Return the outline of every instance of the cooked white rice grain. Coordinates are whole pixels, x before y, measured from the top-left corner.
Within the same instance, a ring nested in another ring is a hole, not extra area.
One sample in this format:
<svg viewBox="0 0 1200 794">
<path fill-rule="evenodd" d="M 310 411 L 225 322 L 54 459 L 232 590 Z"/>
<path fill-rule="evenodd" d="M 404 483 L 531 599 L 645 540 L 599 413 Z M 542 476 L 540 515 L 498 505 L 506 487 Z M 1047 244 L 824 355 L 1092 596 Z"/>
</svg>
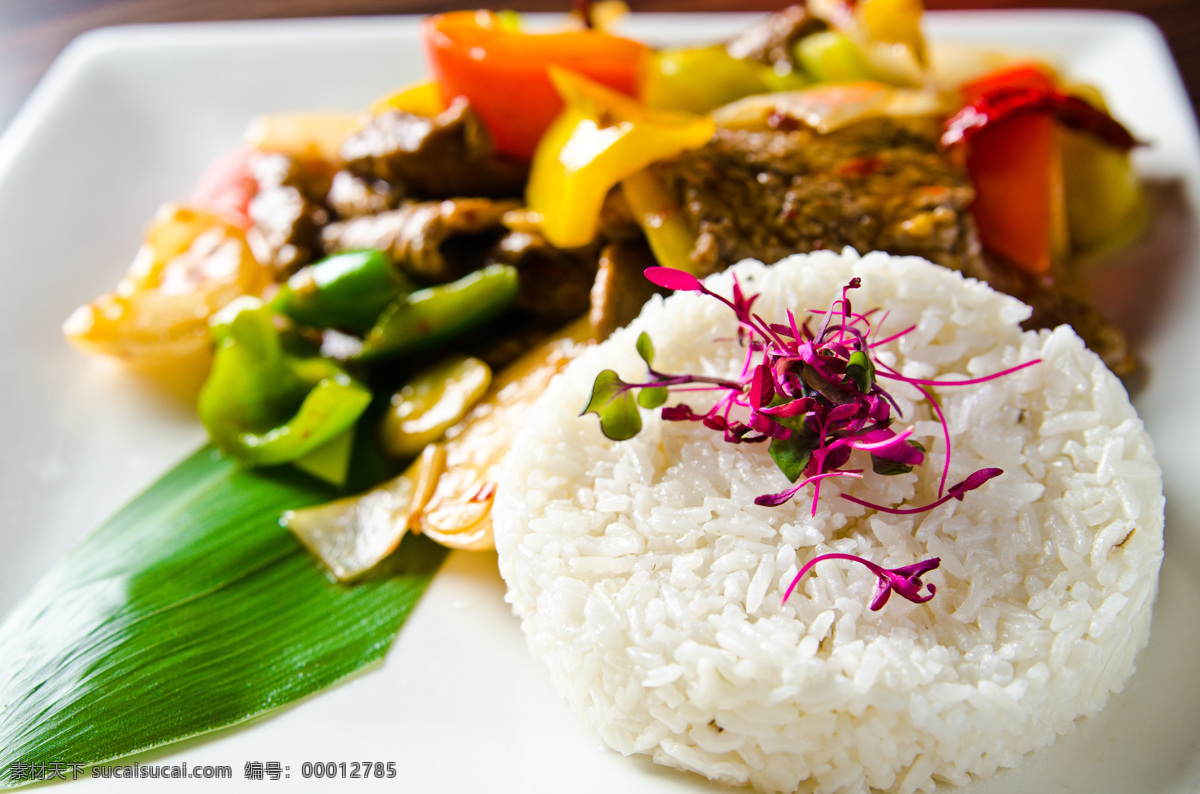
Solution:
<svg viewBox="0 0 1200 794">
<path fill-rule="evenodd" d="M 915 517 L 883 514 L 838 498 L 842 488 L 874 503 L 920 505 L 935 500 L 944 449 L 940 428 L 914 388 L 888 384 L 930 455 L 914 473 L 886 478 L 868 473 L 863 480 L 826 480 L 816 517 L 803 494 L 779 508 L 757 507 L 753 498 L 788 486 L 761 444 L 731 445 L 697 423 L 664 421 L 644 410 L 645 428 L 632 440 L 614 443 L 601 434 L 596 416 L 578 416 L 599 370 L 613 367 L 630 383 L 646 378 L 634 341 L 646 330 L 657 348 L 657 370 L 732 375 L 741 363 L 732 312 L 711 298 L 684 293 L 650 303 L 636 322 L 572 363 L 542 396 L 508 458 L 494 513 L 501 570 L 530 645 L 571 707 L 619 752 L 651 754 L 657 762 L 766 791 L 932 791 L 937 780 L 961 783 L 1009 765 L 1071 728 L 1076 717 L 1097 712 L 1134 671 L 1134 655 L 1147 641 L 1162 551 L 1163 495 L 1152 446 L 1120 383 L 1068 328 L 1023 333 L 1018 325 L 1030 311 L 1020 302 L 923 260 L 846 252 L 794 256 L 772 267 L 748 261 L 706 283 L 727 295 L 735 272 L 746 291 L 763 293 L 755 308 L 768 319 L 783 321 L 785 309 L 826 308 L 853 275 L 864 281 L 850 296 L 858 311 L 877 306 L 889 312 L 882 335 L 916 324 L 917 330 L 878 350 L 880 358 L 914 377 L 981 376 L 1039 357 L 1044 363 L 978 386 L 937 388 L 952 436 L 951 485 L 980 467 L 1001 467 L 1005 474 L 964 498 Z M 780 597 L 805 560 L 832 551 L 856 554 L 891 568 L 939 555 L 942 566 L 927 576 L 938 595 L 921 606 L 894 595 L 881 612 L 867 610 L 877 578 L 861 564 L 821 562 L 785 604 Z"/>
</svg>

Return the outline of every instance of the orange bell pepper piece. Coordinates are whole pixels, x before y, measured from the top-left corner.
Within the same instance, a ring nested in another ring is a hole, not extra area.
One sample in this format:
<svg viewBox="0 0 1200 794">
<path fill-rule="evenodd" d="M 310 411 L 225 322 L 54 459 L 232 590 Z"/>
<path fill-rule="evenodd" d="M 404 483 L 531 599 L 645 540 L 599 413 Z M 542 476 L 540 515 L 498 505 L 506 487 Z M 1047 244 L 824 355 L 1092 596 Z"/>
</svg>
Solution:
<svg viewBox="0 0 1200 794">
<path fill-rule="evenodd" d="M 644 44 L 591 29 L 546 33 L 529 33 L 515 30 L 490 11 L 461 11 L 431 16 L 421 24 L 421 39 L 432 75 L 449 99 L 464 95 L 492 135 L 497 152 L 528 161 L 533 156 L 538 140 L 564 106 L 546 71 L 551 65 L 568 69 L 624 94 L 635 96 L 642 60 L 651 50 Z"/>
</svg>

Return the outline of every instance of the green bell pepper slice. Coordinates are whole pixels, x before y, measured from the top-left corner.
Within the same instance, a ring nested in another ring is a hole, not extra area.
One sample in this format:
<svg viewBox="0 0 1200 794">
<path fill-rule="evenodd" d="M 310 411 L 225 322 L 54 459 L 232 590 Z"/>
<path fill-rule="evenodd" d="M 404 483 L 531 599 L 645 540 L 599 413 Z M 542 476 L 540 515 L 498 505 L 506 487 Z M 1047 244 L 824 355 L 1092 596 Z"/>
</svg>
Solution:
<svg viewBox="0 0 1200 794">
<path fill-rule="evenodd" d="M 796 72 L 776 73 L 770 66 L 754 61 L 735 58 L 728 53 L 724 44 L 659 50 L 652 54 L 644 67 L 639 88 L 642 100 L 650 108 L 705 114 L 721 106 L 750 95 L 796 89 L 807 86 L 810 81 Z"/>
<path fill-rule="evenodd" d="M 793 45 L 793 54 L 798 64 L 815 82 L 856 82 L 880 79 L 878 75 L 859 47 L 846 34 L 836 31 L 824 31 L 802 38 Z"/>
<path fill-rule="evenodd" d="M 507 265 L 492 264 L 451 283 L 427 288 L 402 296 L 385 309 L 372 329 L 366 334 L 361 351 L 353 358 L 360 360 L 370 360 L 426 348 L 458 336 L 499 315 L 515 301 L 519 285 L 517 269 Z"/>
<path fill-rule="evenodd" d="M 411 291 L 409 280 L 396 268 L 388 253 L 375 248 L 334 255 L 300 269 L 287 280 L 270 303 L 271 308 L 301 323 L 321 328 L 336 328 L 361 333 L 370 329 L 384 309 L 399 295 Z"/>
<path fill-rule="evenodd" d="M 322 446 L 353 425 L 371 400 L 370 390 L 330 359 L 322 357 L 301 337 L 276 328 L 274 311 L 255 298 L 241 298 L 214 316 L 213 329 L 216 347 L 211 374 L 199 394 L 199 415 L 216 446 L 245 465 L 274 465 L 292 461 Z"/>
</svg>

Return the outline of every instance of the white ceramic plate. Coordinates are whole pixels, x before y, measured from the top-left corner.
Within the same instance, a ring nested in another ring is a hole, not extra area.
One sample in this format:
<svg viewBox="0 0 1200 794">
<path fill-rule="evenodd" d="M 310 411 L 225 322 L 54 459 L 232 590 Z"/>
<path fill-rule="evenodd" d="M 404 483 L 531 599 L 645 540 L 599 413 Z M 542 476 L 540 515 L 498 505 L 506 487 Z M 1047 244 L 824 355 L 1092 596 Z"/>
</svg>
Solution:
<svg viewBox="0 0 1200 794">
<path fill-rule="evenodd" d="M 155 207 L 165 199 L 187 196 L 207 161 L 236 145 L 250 117 L 263 112 L 302 109 L 356 109 L 422 73 L 413 19 L 364 19 L 119 28 L 92 33 L 74 43 L 52 69 L 0 143 L 0 567 L 0 612 L 5 612 L 80 537 L 201 443 L 203 435 L 190 406 L 104 361 L 83 357 L 61 340 L 58 326 L 74 306 L 111 287 L 123 272 Z M 1137 155 L 1143 171 L 1157 182 L 1155 219 L 1147 242 L 1104 272 L 1110 306 L 1137 328 L 1152 383 L 1136 400 L 1159 447 L 1168 496 L 1167 553 L 1151 643 L 1138 659 L 1139 672 L 1103 713 L 1014 770 L 970 787 L 969 792 L 1193 792 L 1200 788 L 1200 683 L 1195 660 L 1200 657 L 1200 490 L 1194 484 L 1200 330 L 1200 259 L 1196 247 L 1200 165 L 1195 120 L 1161 37 L 1145 20 L 1125 14 L 1035 13 L 930 14 L 929 36 L 1054 52 L 1071 75 L 1103 86 L 1116 115 L 1152 146 Z M 506 606 L 493 555 L 452 555 L 381 667 L 265 719 L 142 757 L 140 762 L 229 765 L 235 780 L 181 783 L 191 791 L 298 787 L 433 792 L 695 792 L 727 789 L 609 751 L 559 701 Z M 663 40 L 716 40 L 738 30 L 751 18 L 707 16 L 636 18 L 630 32 Z M 301 781 L 304 761 L 396 761 L 395 781 Z M 291 770 L 287 784 L 242 779 L 249 761 L 278 762 Z M 72 785 L 128 790 L 139 784 L 90 780 Z"/>
</svg>

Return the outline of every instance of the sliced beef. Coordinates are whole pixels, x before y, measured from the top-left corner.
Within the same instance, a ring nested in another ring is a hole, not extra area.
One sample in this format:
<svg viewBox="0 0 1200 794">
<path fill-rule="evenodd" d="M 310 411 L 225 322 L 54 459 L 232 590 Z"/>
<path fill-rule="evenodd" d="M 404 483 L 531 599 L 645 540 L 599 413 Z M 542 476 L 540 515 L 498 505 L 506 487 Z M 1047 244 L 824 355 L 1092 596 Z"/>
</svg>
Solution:
<svg viewBox="0 0 1200 794">
<path fill-rule="evenodd" d="M 474 196 L 498 198 L 517 197 L 523 192 L 527 170 L 524 164 L 496 154 L 488 132 L 464 100 L 456 100 L 447 110 L 432 119 L 398 110 L 388 111 L 374 116 L 342 142 L 340 153 L 347 169 L 357 175 L 402 186 L 406 193 L 418 199 L 432 199 Z"/>
<path fill-rule="evenodd" d="M 257 185 L 256 195 L 249 204 L 248 212 L 257 234 L 251 237 L 257 258 L 273 267 L 281 279 L 313 260 L 320 253 L 319 232 L 331 217 L 323 202 L 332 181 L 332 168 L 324 161 L 295 158 L 280 154 L 267 154 L 254 158 L 252 172 Z"/>
<path fill-rule="evenodd" d="M 1036 311 L 1027 326 L 1041 328 L 1068 323 L 1119 377 L 1128 378 L 1137 368 L 1123 333 L 1088 302 L 1081 287 L 1058 275 L 1038 280 L 1011 266 L 982 256 L 969 209 L 974 193 L 963 171 L 937 147 L 938 123 L 933 119 L 879 119 L 864 121 L 822 136 L 807 128 L 719 131 L 709 145 L 654 167 L 654 173 L 680 201 L 683 216 L 698 237 L 691 256 L 700 271 L 710 274 L 746 257 L 772 262 L 792 253 L 852 246 L 860 252 L 880 250 L 899 255 L 916 255 L 988 282 L 995 288 L 1029 303 Z"/>
<path fill-rule="evenodd" d="M 601 251 L 595 280 L 591 292 L 589 318 L 593 338 L 598 341 L 605 339 L 615 330 L 626 325 L 635 318 L 652 295 L 662 291 L 644 276 L 645 269 L 658 263 L 645 241 L 627 241 L 606 245 Z"/>
<path fill-rule="evenodd" d="M 789 71 L 796 66 L 792 46 L 799 40 L 810 34 L 825 30 L 829 27 L 824 21 L 811 14 L 804 5 L 793 5 L 771 14 L 764 18 L 726 45 L 727 52 L 734 58 L 759 61 L 773 67 L 784 65 Z"/>
<path fill-rule="evenodd" d="M 684 218 L 698 235 L 691 257 L 702 273 L 713 272 L 749 256 L 771 262 L 791 253 L 853 246 L 859 251 L 882 250 L 897 254 L 912 254 L 960 270 L 975 241 L 967 209 L 974 194 L 965 174 L 937 148 L 938 124 L 935 119 L 878 119 L 866 120 L 825 135 L 796 124 L 791 129 L 719 130 L 708 145 L 653 167 L 653 171 L 680 203 Z"/>
<path fill-rule="evenodd" d="M 559 324 L 588 311 L 590 291 L 596 275 L 598 253 L 595 244 L 576 249 L 560 249 L 551 245 L 537 233 L 529 231 L 512 231 L 503 237 L 491 255 L 492 261 L 512 265 L 519 271 L 520 285 L 516 303 L 517 308 L 547 323 Z"/>
<path fill-rule="evenodd" d="M 643 239 L 642 230 L 625 198 L 621 186 L 617 185 L 609 191 L 602 206 L 598 222 L 597 237 L 609 241 L 634 241 Z"/>
<path fill-rule="evenodd" d="M 399 205 L 404 195 L 402 188 L 394 184 L 378 179 L 363 177 L 345 170 L 340 170 L 334 175 L 325 203 L 341 218 L 350 218 L 379 213 L 394 209 Z"/>
<path fill-rule="evenodd" d="M 388 251 L 400 268 L 409 275 L 421 281 L 440 283 L 451 281 L 481 267 L 489 251 L 505 232 L 501 220 L 505 212 L 518 207 L 518 202 L 473 198 L 432 202 L 408 202 L 394 210 L 328 224 L 321 232 L 321 244 L 327 254 L 366 248 L 376 248 Z"/>
</svg>

